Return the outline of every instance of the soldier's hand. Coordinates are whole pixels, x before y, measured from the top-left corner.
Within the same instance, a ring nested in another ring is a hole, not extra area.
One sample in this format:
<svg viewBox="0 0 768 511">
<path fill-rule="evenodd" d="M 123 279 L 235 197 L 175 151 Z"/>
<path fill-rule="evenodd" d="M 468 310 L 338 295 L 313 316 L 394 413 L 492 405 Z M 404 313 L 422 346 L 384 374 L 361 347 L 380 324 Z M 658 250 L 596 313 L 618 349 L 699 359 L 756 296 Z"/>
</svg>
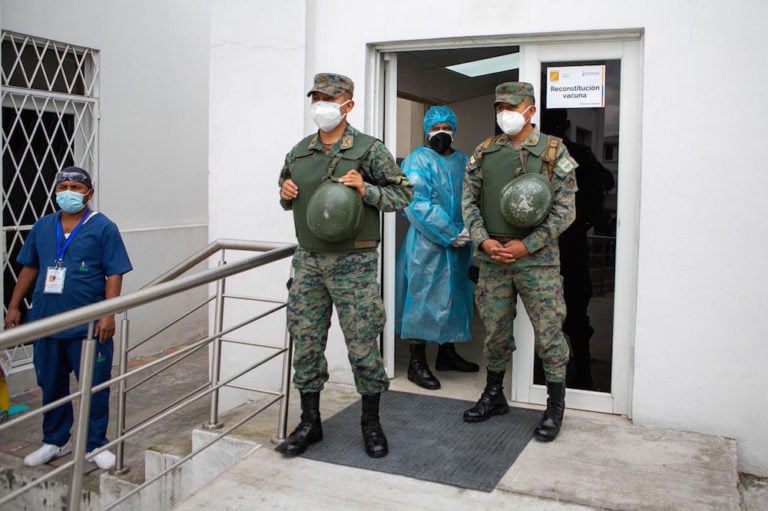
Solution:
<svg viewBox="0 0 768 511">
<path fill-rule="evenodd" d="M 5 317 L 4 325 L 6 329 L 15 327 L 21 323 L 21 316 L 20 312 L 18 308 L 12 308 L 14 309 L 9 309 Z"/>
<path fill-rule="evenodd" d="M 352 169 L 339 179 L 339 182 L 347 186 L 357 189 L 361 196 L 361 197 L 365 197 L 365 188 L 364 181 L 362 175 L 357 169 Z"/>
<path fill-rule="evenodd" d="M 516 259 L 520 259 L 526 256 L 530 253 L 529 252 L 525 244 L 521 240 L 517 239 L 513 239 L 506 243 L 504 246 L 512 255 Z"/>
<path fill-rule="evenodd" d="M 288 201 L 295 199 L 298 195 L 298 188 L 294 182 L 290 179 L 286 179 L 283 183 L 281 187 L 280 194 L 281 199 Z"/>
<path fill-rule="evenodd" d="M 480 248 L 482 250 L 489 254 L 492 260 L 499 263 L 508 264 L 514 262 L 516 259 L 511 251 L 499 242 L 498 240 L 488 239 L 481 243 Z"/>
</svg>

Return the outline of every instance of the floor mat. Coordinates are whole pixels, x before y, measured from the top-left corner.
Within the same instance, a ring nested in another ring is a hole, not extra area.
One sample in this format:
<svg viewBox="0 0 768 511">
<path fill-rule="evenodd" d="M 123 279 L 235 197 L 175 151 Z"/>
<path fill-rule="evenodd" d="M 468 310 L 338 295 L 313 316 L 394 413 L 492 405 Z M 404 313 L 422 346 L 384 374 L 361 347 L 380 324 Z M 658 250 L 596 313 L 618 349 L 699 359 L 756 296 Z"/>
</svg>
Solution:
<svg viewBox="0 0 768 511">
<path fill-rule="evenodd" d="M 361 402 L 357 401 L 323 422 L 324 440 L 311 446 L 302 456 L 314 460 L 406 476 L 486 492 L 492 491 L 528 443 L 541 415 L 540 411 L 510 407 L 510 412 L 481 423 L 465 423 L 462 418 L 463 412 L 475 404 L 467 401 L 390 391 L 382 394 L 380 412 L 382 427 L 388 439 L 389 453 L 385 458 L 372 459 L 365 454 L 360 426 Z"/>
</svg>

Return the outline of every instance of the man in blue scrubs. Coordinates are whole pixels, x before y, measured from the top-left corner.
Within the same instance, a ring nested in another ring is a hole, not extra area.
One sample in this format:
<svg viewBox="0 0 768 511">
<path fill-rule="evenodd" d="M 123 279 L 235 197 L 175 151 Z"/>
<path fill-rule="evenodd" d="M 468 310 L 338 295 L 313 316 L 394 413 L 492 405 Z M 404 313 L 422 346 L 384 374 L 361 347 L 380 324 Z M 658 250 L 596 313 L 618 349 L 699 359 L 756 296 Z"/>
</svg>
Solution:
<svg viewBox="0 0 768 511">
<path fill-rule="evenodd" d="M 121 291 L 123 274 L 133 269 L 116 225 L 104 215 L 89 208 L 88 203 L 94 192 L 90 175 L 83 168 L 69 167 L 56 174 L 55 183 L 56 200 L 61 211 L 41 217 L 33 226 L 16 261 L 23 265 L 5 317 L 5 328 L 12 328 L 21 323 L 20 305 L 32 289 L 32 306 L 26 316 L 25 321 L 33 321 L 119 296 Z M 73 371 L 79 380 L 81 350 L 88 328 L 87 323 L 35 340 L 33 358 L 38 383 L 41 387 L 43 406 L 69 395 L 69 375 Z M 24 458 L 25 465 L 36 466 L 65 455 L 71 451 L 70 430 L 73 423 L 72 403 L 67 403 L 43 414 L 43 446 Z M 108 443 L 106 436 L 109 414 L 109 388 L 92 395 L 87 441 L 87 459 L 106 471 L 115 465 L 115 456 L 108 449 L 93 455 L 94 450 Z M 96 349 L 93 382 L 94 386 L 110 379 L 115 327 L 114 314 L 98 319 L 93 333 L 98 341 Z"/>
</svg>

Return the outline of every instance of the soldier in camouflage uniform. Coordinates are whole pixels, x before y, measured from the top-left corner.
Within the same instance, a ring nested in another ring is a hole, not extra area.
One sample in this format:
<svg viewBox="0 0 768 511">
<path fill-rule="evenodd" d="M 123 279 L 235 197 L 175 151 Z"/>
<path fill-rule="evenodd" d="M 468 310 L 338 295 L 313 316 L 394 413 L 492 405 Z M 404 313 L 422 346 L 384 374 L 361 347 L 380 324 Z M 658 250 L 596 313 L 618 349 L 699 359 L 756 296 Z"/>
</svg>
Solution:
<svg viewBox="0 0 768 511">
<path fill-rule="evenodd" d="M 559 265 L 558 236 L 573 222 L 575 215 L 576 163 L 569 155 L 561 139 L 542 134 L 529 123 L 536 110 L 532 84 L 522 82 L 508 82 L 497 86 L 495 105 L 498 125 L 504 133 L 488 138 L 477 147 L 467 165 L 462 196 L 463 217 L 475 246 L 480 278 L 475 289 L 475 301 L 487 331 L 484 352 L 487 362 L 487 385 L 476 405 L 463 414 L 466 422 L 478 422 L 509 411 L 503 391 L 503 377 L 515 347 L 512 328 L 519 294 L 534 327 L 536 352 L 543 361 L 549 396 L 546 409 L 534 435 L 541 441 L 552 441 L 558 435 L 564 412 L 565 376 L 569 350 L 562 329 L 565 311 Z M 542 173 L 552 186 L 553 204 L 541 223 L 531 228 L 516 227 L 508 223 L 501 211 L 501 189 L 515 177 L 527 173 Z"/>
<path fill-rule="evenodd" d="M 311 98 L 311 115 L 320 130 L 300 141 L 287 155 L 279 179 L 281 206 L 292 211 L 299 245 L 293 259 L 294 278 L 289 293 L 287 313 L 288 328 L 294 342 L 294 383 L 300 393 L 302 413 L 300 424 L 276 450 L 289 457 L 301 454 L 310 445 L 322 439 L 319 405 L 319 394 L 329 377 L 324 353 L 334 303 L 345 338 L 357 390 L 362 396 L 362 429 L 366 453 L 372 457 L 384 457 L 388 452 L 387 440 L 381 428 L 378 415 L 380 394 L 390 387 L 377 342 L 386 320 L 377 280 L 378 244 L 380 236 L 379 212 L 401 209 L 410 203 L 413 193 L 412 187 L 382 142 L 361 133 L 347 123 L 346 116 L 354 107 L 352 79 L 338 74 L 321 73 L 315 76 L 313 88 L 307 93 Z M 362 228 L 341 241 L 329 241 L 317 235 L 308 222 L 307 213 L 310 200 L 321 184 L 329 176 L 360 194 L 364 208 Z"/>
</svg>

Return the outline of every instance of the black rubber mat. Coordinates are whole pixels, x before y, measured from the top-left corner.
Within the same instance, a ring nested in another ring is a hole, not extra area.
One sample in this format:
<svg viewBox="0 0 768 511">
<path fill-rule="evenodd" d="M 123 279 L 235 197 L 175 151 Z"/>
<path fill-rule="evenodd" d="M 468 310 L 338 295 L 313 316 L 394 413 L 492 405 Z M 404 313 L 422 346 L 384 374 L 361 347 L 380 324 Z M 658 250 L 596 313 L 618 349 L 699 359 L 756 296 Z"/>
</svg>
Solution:
<svg viewBox="0 0 768 511">
<path fill-rule="evenodd" d="M 480 423 L 465 423 L 462 418 L 463 411 L 473 406 L 472 402 L 400 392 L 390 391 L 382 394 L 380 410 L 381 423 L 389 444 L 389 455 L 375 460 L 367 456 L 364 450 L 360 425 L 361 401 L 356 402 L 323 422 L 324 439 L 307 450 L 302 457 L 320 461 L 394 474 L 486 492 L 492 491 L 531 439 L 534 428 L 542 412 L 512 407 L 508 413 Z"/>
</svg>

